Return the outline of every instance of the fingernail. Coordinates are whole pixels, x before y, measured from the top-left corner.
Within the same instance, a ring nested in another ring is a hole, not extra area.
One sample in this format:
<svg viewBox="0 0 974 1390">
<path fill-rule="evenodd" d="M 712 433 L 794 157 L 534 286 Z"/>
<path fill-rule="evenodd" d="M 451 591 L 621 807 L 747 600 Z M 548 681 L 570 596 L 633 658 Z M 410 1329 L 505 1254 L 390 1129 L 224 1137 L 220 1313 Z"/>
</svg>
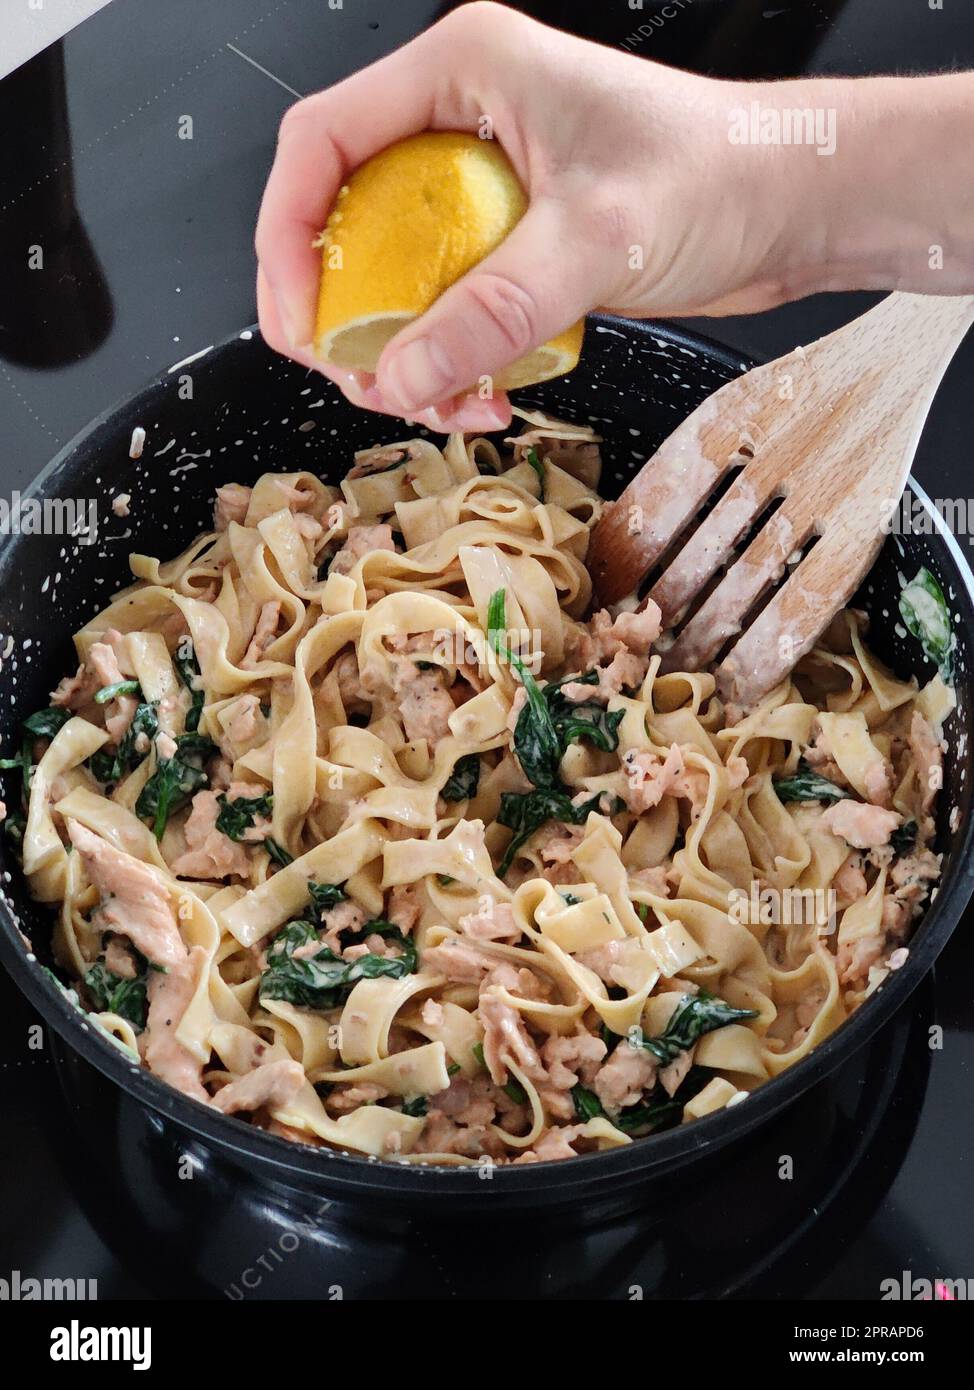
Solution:
<svg viewBox="0 0 974 1390">
<path fill-rule="evenodd" d="M 383 394 L 403 410 L 413 411 L 449 394 L 448 389 L 452 383 L 452 373 L 450 365 L 439 345 L 431 338 L 420 338 L 400 348 L 393 356 L 383 371 Z"/>
<path fill-rule="evenodd" d="M 288 305 L 279 301 L 278 309 L 281 326 L 289 346 L 293 351 L 308 351 L 313 348 L 306 331 L 300 331 L 296 326 L 298 320 Z"/>
<path fill-rule="evenodd" d="M 407 424 L 423 426 L 436 432 L 448 432 L 448 428 L 444 421 L 439 409 L 435 407 L 428 408 L 405 415 L 404 420 Z M 397 410 L 387 396 L 384 403 L 387 411 Z"/>
<path fill-rule="evenodd" d="M 369 408 L 367 398 L 367 392 L 360 379 L 361 374 L 357 372 L 342 372 L 335 377 L 335 382 L 349 402 L 361 408 Z"/>
<path fill-rule="evenodd" d="M 459 399 L 449 418 L 452 429 L 467 432 L 482 430 L 486 432 L 509 427 L 511 420 L 511 411 L 505 397 L 500 400 L 481 400 L 476 397 L 469 396 Z"/>
</svg>

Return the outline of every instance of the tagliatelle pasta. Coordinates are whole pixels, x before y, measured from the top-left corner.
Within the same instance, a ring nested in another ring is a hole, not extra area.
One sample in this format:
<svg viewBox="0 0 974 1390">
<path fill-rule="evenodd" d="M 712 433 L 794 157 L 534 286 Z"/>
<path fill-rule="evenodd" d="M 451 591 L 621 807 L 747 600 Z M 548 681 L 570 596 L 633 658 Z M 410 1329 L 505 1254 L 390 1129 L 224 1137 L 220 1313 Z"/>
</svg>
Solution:
<svg viewBox="0 0 974 1390">
<path fill-rule="evenodd" d="M 922 689 L 887 672 L 864 645 L 865 615 L 841 613 L 820 646 L 754 710 L 724 706 L 709 671 L 660 674 L 658 609 L 635 598 L 589 617 L 588 535 L 600 512 L 598 440 L 591 430 L 527 414 L 524 431 L 501 447 L 489 439 L 412 440 L 361 452 L 339 489 L 304 471 L 218 489 L 214 527 L 174 560 L 132 555 L 135 582 L 75 636 L 80 665 L 26 727 L 35 744 L 22 832 L 24 868 L 35 896 L 58 907 L 54 953 L 95 1023 L 155 1074 L 200 1102 L 245 1117 L 289 1140 L 411 1162 L 530 1162 L 621 1146 L 736 1103 L 819 1045 L 897 967 L 941 864 L 930 848 L 950 693 L 939 677 Z"/>
</svg>

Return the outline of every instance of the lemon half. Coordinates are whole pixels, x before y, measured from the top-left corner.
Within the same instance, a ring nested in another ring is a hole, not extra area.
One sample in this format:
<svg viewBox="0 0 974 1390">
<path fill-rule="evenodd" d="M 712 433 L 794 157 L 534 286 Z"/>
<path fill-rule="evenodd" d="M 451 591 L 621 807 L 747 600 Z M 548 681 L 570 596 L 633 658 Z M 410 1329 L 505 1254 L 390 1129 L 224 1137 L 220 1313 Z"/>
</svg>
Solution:
<svg viewBox="0 0 974 1390">
<path fill-rule="evenodd" d="M 315 335 L 317 355 L 336 366 L 373 372 L 385 344 L 406 325 L 424 313 L 441 294 L 499 245 L 522 217 L 528 202 L 518 179 L 499 143 L 465 133 L 431 132 L 411 137 L 386 149 L 356 170 L 341 191 L 321 237 L 322 265 Z M 515 389 L 567 373 L 578 364 L 584 325 L 581 321 L 517 361 L 493 378 L 497 390 Z"/>
</svg>

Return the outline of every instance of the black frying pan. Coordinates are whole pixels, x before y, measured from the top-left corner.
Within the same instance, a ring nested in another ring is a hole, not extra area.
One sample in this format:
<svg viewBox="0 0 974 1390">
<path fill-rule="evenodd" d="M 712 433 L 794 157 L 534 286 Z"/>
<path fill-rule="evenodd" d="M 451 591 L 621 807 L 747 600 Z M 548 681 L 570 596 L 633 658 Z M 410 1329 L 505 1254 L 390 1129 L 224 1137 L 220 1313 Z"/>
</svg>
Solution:
<svg viewBox="0 0 974 1390">
<path fill-rule="evenodd" d="M 406 1166 L 291 1144 L 184 1097 L 132 1063 L 85 1021 L 26 952 L 16 928 L 21 923 L 42 961 L 49 961 L 50 913 L 31 901 L 9 846 L 0 847 L 7 899 L 0 908 L 0 954 L 11 976 L 63 1041 L 56 1045 L 70 1101 L 91 1081 L 90 1063 L 124 1091 L 127 1109 L 142 1107 L 141 1161 L 166 1161 L 180 1151 L 223 1159 L 262 1182 L 346 1200 L 446 1216 L 599 1204 L 698 1162 L 765 1122 L 845 1060 L 901 1008 L 946 943 L 973 892 L 970 751 L 974 718 L 968 675 L 974 630 L 974 579 L 958 547 L 915 484 L 910 486 L 932 519 L 931 534 L 889 539 L 855 603 L 871 613 L 870 645 L 900 675 L 933 673 L 919 646 L 897 623 L 899 580 L 925 565 L 937 575 L 951 603 L 957 637 L 957 709 L 951 717 L 936 849 L 945 851 L 943 880 L 912 942 L 908 961 L 841 1029 L 800 1064 L 760 1088 L 740 1106 L 618 1150 L 562 1162 L 501 1168 L 485 1183 L 478 1170 Z M 19 718 L 44 705 L 59 677 L 76 666 L 71 634 L 131 578 L 126 558 L 132 550 L 169 558 L 209 525 L 214 488 L 227 481 L 253 482 L 262 471 L 307 469 L 334 483 L 345 473 L 354 450 L 409 435 L 403 423 L 352 408 L 328 382 L 274 355 L 250 330 L 151 382 L 137 397 L 100 416 L 60 452 L 31 489 L 36 498 L 97 498 L 102 535 L 89 547 L 58 535 L 12 536 L 0 550 L 0 652 L 11 647 L 0 672 L 5 748 L 15 741 Z M 595 316 L 590 323 L 582 363 L 570 377 L 521 394 L 519 400 L 570 420 L 592 423 L 605 438 L 602 492 L 614 496 L 672 429 L 711 392 L 751 365 L 713 342 L 660 326 Z M 133 497 L 129 519 L 112 516 L 111 486 Z M 130 461 L 129 442 L 136 425 L 148 432 L 142 457 Z M 112 1162 L 112 1138 L 96 1133 L 88 1138 Z"/>
</svg>

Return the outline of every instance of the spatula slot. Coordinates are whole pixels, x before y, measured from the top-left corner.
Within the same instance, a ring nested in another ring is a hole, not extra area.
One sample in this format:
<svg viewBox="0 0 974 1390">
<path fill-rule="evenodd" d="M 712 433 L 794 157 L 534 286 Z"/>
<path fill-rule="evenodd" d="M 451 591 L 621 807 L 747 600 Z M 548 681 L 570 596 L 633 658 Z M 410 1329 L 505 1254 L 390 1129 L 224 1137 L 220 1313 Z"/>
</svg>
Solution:
<svg viewBox="0 0 974 1390">
<path fill-rule="evenodd" d="M 713 490 L 697 511 L 667 546 L 644 578 L 638 589 L 639 598 L 645 597 L 668 569 L 674 558 L 682 551 L 730 489 L 736 479 L 744 470 L 744 463 L 732 467 L 719 479 Z"/>
</svg>

